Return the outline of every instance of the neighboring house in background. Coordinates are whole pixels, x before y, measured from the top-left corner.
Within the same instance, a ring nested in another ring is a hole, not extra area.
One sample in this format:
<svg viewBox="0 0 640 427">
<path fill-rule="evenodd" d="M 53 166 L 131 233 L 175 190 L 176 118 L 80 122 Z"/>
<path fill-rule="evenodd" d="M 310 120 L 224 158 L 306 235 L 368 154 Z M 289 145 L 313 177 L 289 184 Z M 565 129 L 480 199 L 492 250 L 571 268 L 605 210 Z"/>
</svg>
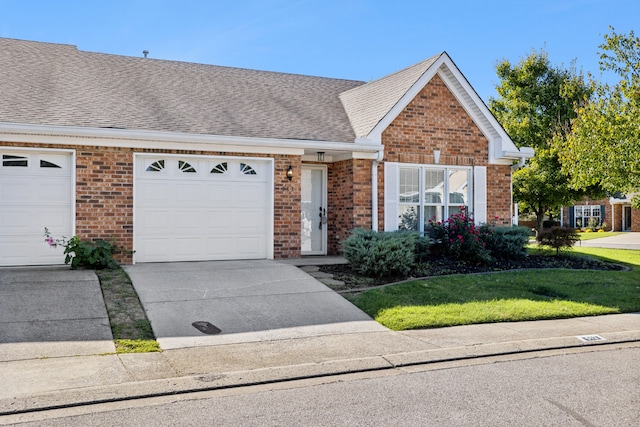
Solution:
<svg viewBox="0 0 640 427">
<path fill-rule="evenodd" d="M 340 242 L 356 227 L 395 231 L 404 215 L 415 212 L 414 228 L 421 230 L 430 218 L 444 219 L 464 205 L 479 223 L 497 217 L 510 224 L 513 213 L 510 188 L 513 163 L 533 156 L 533 149 L 516 147 L 445 52 L 373 82 L 362 82 L 78 51 L 75 46 L 0 38 L 0 265 L 30 265 L 62 263 L 61 249 L 52 250 L 43 242 L 43 228 L 48 227 L 54 237 L 78 235 L 83 239 L 114 238 L 118 245 L 135 253 L 119 257 L 122 263 L 140 262 L 283 258 L 340 253 Z"/>
<path fill-rule="evenodd" d="M 640 210 L 636 209 L 631 206 L 631 200 L 634 194 L 627 195 L 617 195 L 614 197 L 597 200 L 585 199 L 581 202 L 574 205 L 562 208 L 562 217 L 561 221 L 563 225 L 578 228 L 590 228 L 594 223 L 598 226 L 605 224 L 603 228 L 607 231 L 629 231 L 640 232 Z"/>
</svg>

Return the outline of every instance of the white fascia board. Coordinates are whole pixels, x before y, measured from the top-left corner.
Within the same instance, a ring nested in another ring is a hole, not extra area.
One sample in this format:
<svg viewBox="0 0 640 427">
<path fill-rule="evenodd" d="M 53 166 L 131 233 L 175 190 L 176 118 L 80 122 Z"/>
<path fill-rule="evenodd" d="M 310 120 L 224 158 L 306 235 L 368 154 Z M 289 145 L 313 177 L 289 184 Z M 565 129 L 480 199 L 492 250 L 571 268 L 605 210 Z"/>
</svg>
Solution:
<svg viewBox="0 0 640 427">
<path fill-rule="evenodd" d="M 189 150 L 220 151 L 261 154 L 303 155 L 305 150 L 354 152 L 353 150 L 376 153 L 383 148 L 378 145 L 357 146 L 350 142 L 340 142 L 267 138 L 241 137 L 218 135 L 192 134 L 172 132 L 77 127 L 7 123 L 0 122 L 0 140 L 8 142 L 14 142 L 50 144 L 108 146 L 113 147 Z M 150 142 L 154 144 L 151 148 Z"/>
<path fill-rule="evenodd" d="M 632 200 L 632 199 L 635 195 L 639 195 L 640 193 L 634 193 L 629 193 L 625 194 L 625 198 L 622 198 L 610 197 L 610 204 L 630 204 Z"/>
</svg>

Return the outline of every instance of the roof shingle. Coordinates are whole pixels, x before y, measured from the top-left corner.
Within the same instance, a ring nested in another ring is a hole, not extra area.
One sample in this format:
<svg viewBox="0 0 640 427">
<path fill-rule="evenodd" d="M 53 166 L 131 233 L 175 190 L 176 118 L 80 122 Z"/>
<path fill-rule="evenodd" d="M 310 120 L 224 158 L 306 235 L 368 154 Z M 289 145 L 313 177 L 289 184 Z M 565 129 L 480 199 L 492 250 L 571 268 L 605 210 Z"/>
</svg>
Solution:
<svg viewBox="0 0 640 427">
<path fill-rule="evenodd" d="M 363 82 L 152 59 L 120 56 L 80 51 L 74 46 L 0 38 L 0 117 L 0 121 L 15 123 L 179 132 L 218 135 L 346 142 L 354 142 L 355 134 L 339 97 L 340 93 L 361 86 Z"/>
</svg>

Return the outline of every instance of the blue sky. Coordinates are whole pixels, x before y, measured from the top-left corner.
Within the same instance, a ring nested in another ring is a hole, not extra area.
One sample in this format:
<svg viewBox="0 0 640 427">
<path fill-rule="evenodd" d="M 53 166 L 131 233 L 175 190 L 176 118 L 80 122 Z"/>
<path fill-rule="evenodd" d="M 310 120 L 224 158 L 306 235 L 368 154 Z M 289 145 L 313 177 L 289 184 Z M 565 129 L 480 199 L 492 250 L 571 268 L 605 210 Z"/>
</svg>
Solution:
<svg viewBox="0 0 640 427">
<path fill-rule="evenodd" d="M 640 2 L 636 0 L 417 0 L 285 0 L 144 1 L 0 0 L 0 37 L 77 45 L 80 50 L 141 57 L 144 49 L 154 58 L 368 81 L 391 73 L 446 50 L 485 102 L 495 94 L 496 77 L 495 67 L 497 60 L 506 59 L 515 62 L 535 49 L 546 49 L 553 64 L 568 66 L 575 58 L 578 69 L 598 75 L 597 50 L 610 24 L 619 32 L 640 31 Z"/>
</svg>

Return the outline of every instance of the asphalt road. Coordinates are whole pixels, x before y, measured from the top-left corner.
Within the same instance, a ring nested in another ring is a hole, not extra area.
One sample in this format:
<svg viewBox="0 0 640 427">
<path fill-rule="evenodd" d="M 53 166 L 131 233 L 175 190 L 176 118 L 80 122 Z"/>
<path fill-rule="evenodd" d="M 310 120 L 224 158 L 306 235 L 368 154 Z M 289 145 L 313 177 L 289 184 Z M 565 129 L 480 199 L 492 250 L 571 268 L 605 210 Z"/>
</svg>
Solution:
<svg viewBox="0 0 640 427">
<path fill-rule="evenodd" d="M 119 403 L 34 414 L 13 418 L 13 422 L 33 420 L 23 425 L 72 426 L 113 425 L 154 426 L 345 426 L 393 425 L 412 426 L 619 426 L 640 425 L 640 346 L 636 344 L 591 348 L 568 353 L 548 353 L 541 357 L 517 360 L 483 359 L 464 366 L 449 364 L 418 366 L 408 369 L 311 380 Z"/>
</svg>

